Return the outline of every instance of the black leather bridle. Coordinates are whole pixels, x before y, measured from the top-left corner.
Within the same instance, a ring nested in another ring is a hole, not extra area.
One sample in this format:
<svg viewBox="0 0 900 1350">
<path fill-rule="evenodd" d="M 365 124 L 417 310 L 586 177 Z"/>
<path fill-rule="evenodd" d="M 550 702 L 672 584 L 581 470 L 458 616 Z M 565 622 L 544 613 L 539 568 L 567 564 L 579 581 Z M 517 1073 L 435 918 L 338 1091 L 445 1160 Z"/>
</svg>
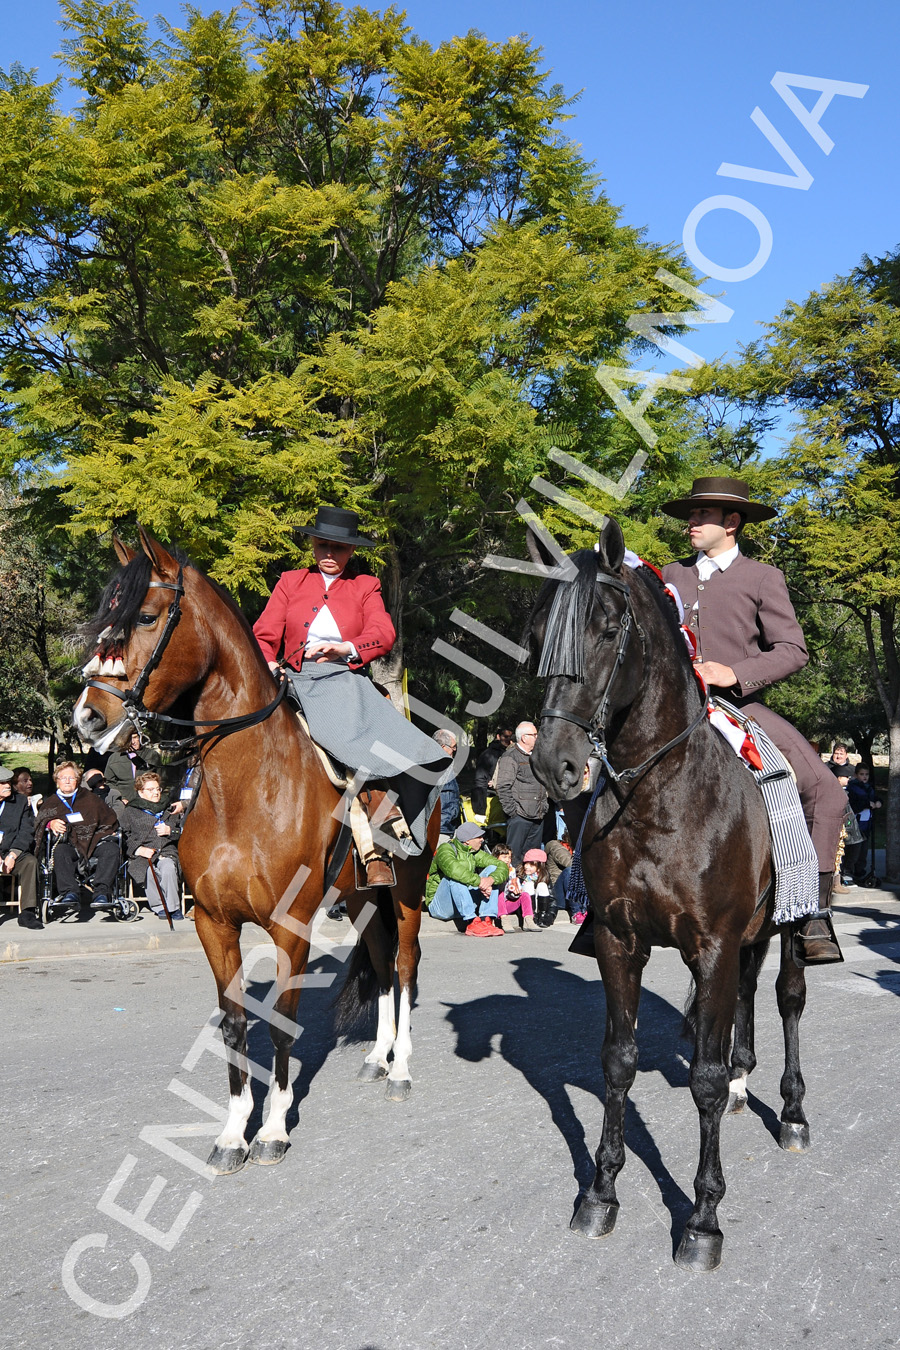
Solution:
<svg viewBox="0 0 900 1350">
<path fill-rule="evenodd" d="M 633 629 L 638 627 L 632 608 L 630 586 L 616 577 L 597 572 L 596 584 L 609 586 L 623 593 L 625 598 L 625 606 L 620 623 L 619 638 L 614 662 L 605 688 L 594 715 L 589 721 L 568 710 L 552 707 L 544 707 L 541 712 L 541 720 L 546 717 L 555 717 L 575 724 L 586 732 L 594 748 L 593 754 L 600 760 L 608 777 L 616 784 L 627 784 L 634 781 L 689 736 L 706 717 L 707 708 L 704 700 L 697 716 L 689 726 L 637 766 L 618 771 L 609 763 L 606 741 L 607 726 L 614 683 L 624 661 Z"/>
<path fill-rule="evenodd" d="M 123 703 L 123 721 L 129 721 L 137 727 L 144 727 L 150 720 L 179 727 L 209 728 L 179 739 L 158 742 L 159 748 L 169 751 L 201 748 L 208 741 L 212 741 L 259 724 L 271 715 L 284 698 L 290 681 L 283 677 L 275 699 L 262 710 L 232 718 L 210 720 L 180 719 L 146 708 L 143 699 L 149 680 L 159 664 L 181 617 L 181 598 L 184 594 L 184 568 L 180 566 L 176 582 L 150 581 L 147 589 L 165 589 L 174 592 L 163 629 L 148 659 L 131 688 L 123 690 L 98 679 L 85 680 L 85 688 L 96 688 L 113 696 Z"/>
</svg>

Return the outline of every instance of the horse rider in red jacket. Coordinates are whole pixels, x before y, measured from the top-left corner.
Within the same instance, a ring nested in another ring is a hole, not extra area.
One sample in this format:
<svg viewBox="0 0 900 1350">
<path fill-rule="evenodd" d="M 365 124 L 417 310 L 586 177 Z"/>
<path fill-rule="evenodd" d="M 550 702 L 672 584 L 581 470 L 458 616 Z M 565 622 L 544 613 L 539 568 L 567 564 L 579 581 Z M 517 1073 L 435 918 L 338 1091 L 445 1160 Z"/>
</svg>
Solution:
<svg viewBox="0 0 900 1350">
<path fill-rule="evenodd" d="M 368 681 L 355 678 L 372 661 L 389 653 L 396 639 L 395 625 L 384 607 L 379 579 L 360 571 L 352 559 L 357 548 L 371 547 L 374 542 L 358 533 L 358 515 L 353 511 L 320 505 L 314 525 L 296 531 L 312 538 L 314 566 L 283 573 L 253 631 L 272 672 L 286 667 L 314 740 L 342 763 L 355 770 L 366 767 L 369 784 L 398 774 L 398 761 L 385 761 L 377 746 L 397 748 L 399 759 L 408 764 L 446 768 L 446 758 L 432 739 L 412 725 Z M 369 812 L 377 808 L 380 825 L 388 826 L 402 814 L 385 802 L 383 788 L 364 788 L 359 798 Z M 383 850 L 364 858 L 369 886 L 392 884 L 392 871 Z"/>
</svg>

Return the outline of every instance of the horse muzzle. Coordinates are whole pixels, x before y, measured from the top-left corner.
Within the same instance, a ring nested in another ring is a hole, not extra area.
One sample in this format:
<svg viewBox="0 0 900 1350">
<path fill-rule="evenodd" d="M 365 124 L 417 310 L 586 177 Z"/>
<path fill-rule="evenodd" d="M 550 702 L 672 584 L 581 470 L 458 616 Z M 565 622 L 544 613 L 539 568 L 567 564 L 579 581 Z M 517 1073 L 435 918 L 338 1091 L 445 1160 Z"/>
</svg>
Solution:
<svg viewBox="0 0 900 1350">
<path fill-rule="evenodd" d="M 105 753 L 134 729 L 129 718 L 121 718 L 110 728 L 104 714 L 87 701 L 91 690 L 86 688 L 82 692 L 73 710 L 72 724 L 80 737 L 91 745 L 100 753 Z"/>
</svg>

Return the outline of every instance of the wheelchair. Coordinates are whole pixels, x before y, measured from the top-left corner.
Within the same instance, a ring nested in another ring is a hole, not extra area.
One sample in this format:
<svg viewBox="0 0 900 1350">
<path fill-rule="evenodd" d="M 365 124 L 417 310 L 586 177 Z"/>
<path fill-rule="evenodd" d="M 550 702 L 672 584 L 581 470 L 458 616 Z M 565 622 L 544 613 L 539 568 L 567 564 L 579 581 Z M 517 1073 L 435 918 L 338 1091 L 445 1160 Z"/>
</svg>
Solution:
<svg viewBox="0 0 900 1350">
<path fill-rule="evenodd" d="M 118 863 L 113 883 L 106 901 L 101 904 L 95 903 L 93 881 L 95 864 L 93 859 L 84 859 L 76 855 L 76 873 L 79 883 L 79 892 L 76 901 L 68 901 L 59 896 L 54 897 L 53 882 L 53 850 L 56 839 L 48 829 L 46 833 L 39 863 L 42 886 L 39 908 L 45 924 L 77 914 L 82 907 L 86 894 L 88 906 L 98 912 L 107 913 L 120 922 L 130 922 L 138 918 L 139 910 L 138 902 L 130 895 L 123 833 L 119 828 L 110 838 L 115 840 L 118 848 Z"/>
</svg>

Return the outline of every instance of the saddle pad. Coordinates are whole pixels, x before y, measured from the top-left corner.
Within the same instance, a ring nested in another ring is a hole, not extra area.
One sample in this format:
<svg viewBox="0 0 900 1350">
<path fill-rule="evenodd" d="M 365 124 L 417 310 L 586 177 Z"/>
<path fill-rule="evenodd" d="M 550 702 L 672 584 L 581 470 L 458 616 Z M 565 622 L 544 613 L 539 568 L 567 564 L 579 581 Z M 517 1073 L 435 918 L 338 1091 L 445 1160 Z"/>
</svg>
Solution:
<svg viewBox="0 0 900 1350">
<path fill-rule="evenodd" d="M 339 766 L 324 749 L 313 740 L 308 724 L 302 712 L 295 708 L 295 715 L 300 725 L 313 745 L 331 784 L 342 792 L 347 789 L 352 777 L 344 766 Z"/>
<path fill-rule="evenodd" d="M 769 823 L 776 882 L 773 920 L 777 924 L 792 922 L 819 911 L 819 884 L 818 861 L 806 823 L 791 766 L 759 724 L 725 699 L 717 696 L 710 701 L 747 729 L 755 741 L 763 767 L 759 770 L 746 765 L 760 787 Z"/>
<path fill-rule="evenodd" d="M 404 816 L 383 825 L 373 827 L 356 794 L 350 802 L 350 822 L 353 841 L 360 858 L 365 862 L 374 857 L 381 857 L 385 853 L 407 856 L 408 850 L 403 842 L 411 836 Z M 313 744 L 331 784 L 343 793 L 352 781 L 352 776 L 347 768 L 338 764 L 325 750 L 312 739 L 307 722 L 301 711 L 295 710 L 297 720 Z"/>
</svg>

